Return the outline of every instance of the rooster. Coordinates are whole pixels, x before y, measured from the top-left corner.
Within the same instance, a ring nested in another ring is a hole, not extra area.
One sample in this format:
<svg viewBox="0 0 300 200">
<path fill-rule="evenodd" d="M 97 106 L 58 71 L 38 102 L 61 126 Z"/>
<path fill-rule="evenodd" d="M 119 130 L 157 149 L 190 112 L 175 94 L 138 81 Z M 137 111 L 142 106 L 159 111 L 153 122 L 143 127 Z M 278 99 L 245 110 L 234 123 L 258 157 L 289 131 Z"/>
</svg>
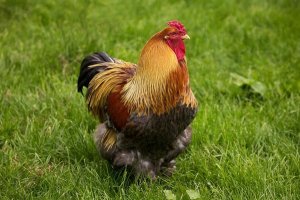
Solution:
<svg viewBox="0 0 300 200">
<path fill-rule="evenodd" d="M 149 176 L 154 179 L 161 174 L 171 175 L 175 169 L 175 158 L 186 149 L 190 142 L 192 133 L 190 125 L 197 112 L 197 102 L 189 85 L 189 77 L 185 55 L 185 47 L 184 40 L 189 38 L 186 30 L 182 23 L 175 20 L 169 22 L 166 28 L 152 36 L 145 45 L 142 50 L 137 64 L 135 64 L 114 58 L 103 52 L 91 54 L 82 60 L 78 82 L 78 92 L 82 93 L 83 87 L 87 87 L 86 98 L 88 109 L 102 122 L 97 128 L 94 135 L 95 143 L 102 157 L 110 162 L 114 168 L 124 167 L 131 168 L 135 175 Z"/>
</svg>

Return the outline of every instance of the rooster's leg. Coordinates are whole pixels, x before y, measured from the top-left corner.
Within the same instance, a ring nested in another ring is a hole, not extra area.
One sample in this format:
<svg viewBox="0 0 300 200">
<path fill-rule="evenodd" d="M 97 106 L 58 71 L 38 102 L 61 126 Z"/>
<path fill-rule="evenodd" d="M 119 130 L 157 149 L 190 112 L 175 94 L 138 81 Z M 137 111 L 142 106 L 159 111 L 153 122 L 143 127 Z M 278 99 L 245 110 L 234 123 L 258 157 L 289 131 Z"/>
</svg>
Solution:
<svg viewBox="0 0 300 200">
<path fill-rule="evenodd" d="M 176 165 L 175 158 L 187 148 L 191 141 L 192 134 L 192 130 L 191 127 L 187 127 L 178 137 L 173 143 L 170 150 L 164 158 L 162 159 L 161 170 L 164 174 L 169 175 L 167 176 L 172 175 L 172 174 L 176 168 Z"/>
<path fill-rule="evenodd" d="M 106 135 L 108 129 L 105 123 L 99 124 L 94 134 L 94 141 L 97 149 L 102 157 L 110 162 L 112 162 L 114 158 L 117 151 L 116 145 L 114 144 L 108 148 L 103 144 L 103 141 Z"/>
<path fill-rule="evenodd" d="M 108 129 L 105 123 L 98 126 L 95 132 L 94 137 L 95 143 L 98 150 L 103 158 L 107 160 L 115 167 L 132 167 L 135 175 L 144 175 L 156 180 L 157 173 L 161 173 L 168 176 L 172 175 L 176 168 L 176 164 L 175 160 L 177 156 L 185 150 L 191 141 L 192 131 L 190 127 L 187 127 L 177 138 L 172 144 L 170 149 L 164 157 L 159 160 L 151 160 L 148 156 L 142 155 L 140 151 L 136 149 L 132 149 L 121 145 L 114 144 L 108 148 L 103 145 L 103 139 Z M 123 142 L 120 138 L 119 144 Z"/>
<path fill-rule="evenodd" d="M 117 151 L 114 158 L 113 165 L 115 167 L 129 167 L 133 169 L 133 173 L 137 176 L 147 176 L 151 178 L 152 179 L 156 179 L 156 165 L 148 158 L 143 156 L 139 151 L 135 149 L 136 150 L 121 150 Z"/>
</svg>

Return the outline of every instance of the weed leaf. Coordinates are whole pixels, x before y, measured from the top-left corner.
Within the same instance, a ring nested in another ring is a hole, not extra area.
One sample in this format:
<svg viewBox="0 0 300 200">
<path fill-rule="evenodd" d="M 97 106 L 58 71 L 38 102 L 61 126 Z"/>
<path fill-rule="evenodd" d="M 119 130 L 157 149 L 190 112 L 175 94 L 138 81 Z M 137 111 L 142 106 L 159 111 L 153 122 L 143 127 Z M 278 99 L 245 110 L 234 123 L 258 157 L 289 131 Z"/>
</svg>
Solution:
<svg viewBox="0 0 300 200">
<path fill-rule="evenodd" d="M 167 200 L 176 200 L 176 197 L 171 190 L 164 190 L 164 194 L 165 194 Z"/>
<path fill-rule="evenodd" d="M 198 191 L 192 190 L 186 190 L 186 192 L 191 200 L 198 199 L 200 198 L 200 195 Z"/>
</svg>

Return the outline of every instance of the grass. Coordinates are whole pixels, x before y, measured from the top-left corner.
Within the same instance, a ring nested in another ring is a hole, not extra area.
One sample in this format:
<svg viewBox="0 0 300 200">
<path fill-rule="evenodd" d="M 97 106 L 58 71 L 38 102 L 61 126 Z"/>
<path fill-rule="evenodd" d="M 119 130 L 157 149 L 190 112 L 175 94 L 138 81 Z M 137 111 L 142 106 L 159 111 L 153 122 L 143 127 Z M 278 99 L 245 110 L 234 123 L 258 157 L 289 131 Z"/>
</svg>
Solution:
<svg viewBox="0 0 300 200">
<path fill-rule="evenodd" d="M 239 1 L 235 0 L 171 1 L 91 1 L 74 1 L 0 0 L 0 108 L 0 199 L 166 199 L 165 190 L 171 192 L 179 199 L 189 199 L 186 190 L 193 190 L 200 195 L 200 199 L 300 199 L 300 118 L 300 2 L 295 0 L 267 0 Z M 179 157 L 176 173 L 170 178 L 162 178 L 154 182 L 139 179 L 130 184 L 126 174 L 114 174 L 106 162 L 99 157 L 93 143 L 91 135 L 97 122 L 86 109 L 84 99 L 76 90 L 76 82 L 80 63 L 83 57 L 91 52 L 103 50 L 116 57 L 135 62 L 143 45 L 150 36 L 164 27 L 166 22 L 172 19 L 180 19 L 185 25 L 191 38 L 186 44 L 189 69 L 191 78 L 190 82 L 201 107 L 193 125 L 194 132 L 192 144 L 186 154 Z M 231 81 L 230 73 L 235 73 L 260 82 L 267 88 L 263 98 L 251 97 Z"/>
</svg>

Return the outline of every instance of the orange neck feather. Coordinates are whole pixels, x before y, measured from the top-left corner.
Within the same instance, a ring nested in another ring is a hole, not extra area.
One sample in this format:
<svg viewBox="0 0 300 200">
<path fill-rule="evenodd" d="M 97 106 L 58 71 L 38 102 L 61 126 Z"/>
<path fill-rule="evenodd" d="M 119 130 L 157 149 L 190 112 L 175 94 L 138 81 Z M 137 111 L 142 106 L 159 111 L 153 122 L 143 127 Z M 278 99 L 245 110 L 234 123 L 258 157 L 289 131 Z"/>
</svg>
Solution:
<svg viewBox="0 0 300 200">
<path fill-rule="evenodd" d="M 135 76 L 123 87 L 123 100 L 132 110 L 142 114 L 151 111 L 157 114 L 160 114 L 170 109 L 175 106 L 186 91 L 188 87 L 188 74 L 184 59 L 181 63 L 179 63 L 173 50 L 166 43 L 162 36 L 164 32 L 160 32 L 155 35 L 147 42 L 142 51 L 139 60 Z"/>
</svg>

